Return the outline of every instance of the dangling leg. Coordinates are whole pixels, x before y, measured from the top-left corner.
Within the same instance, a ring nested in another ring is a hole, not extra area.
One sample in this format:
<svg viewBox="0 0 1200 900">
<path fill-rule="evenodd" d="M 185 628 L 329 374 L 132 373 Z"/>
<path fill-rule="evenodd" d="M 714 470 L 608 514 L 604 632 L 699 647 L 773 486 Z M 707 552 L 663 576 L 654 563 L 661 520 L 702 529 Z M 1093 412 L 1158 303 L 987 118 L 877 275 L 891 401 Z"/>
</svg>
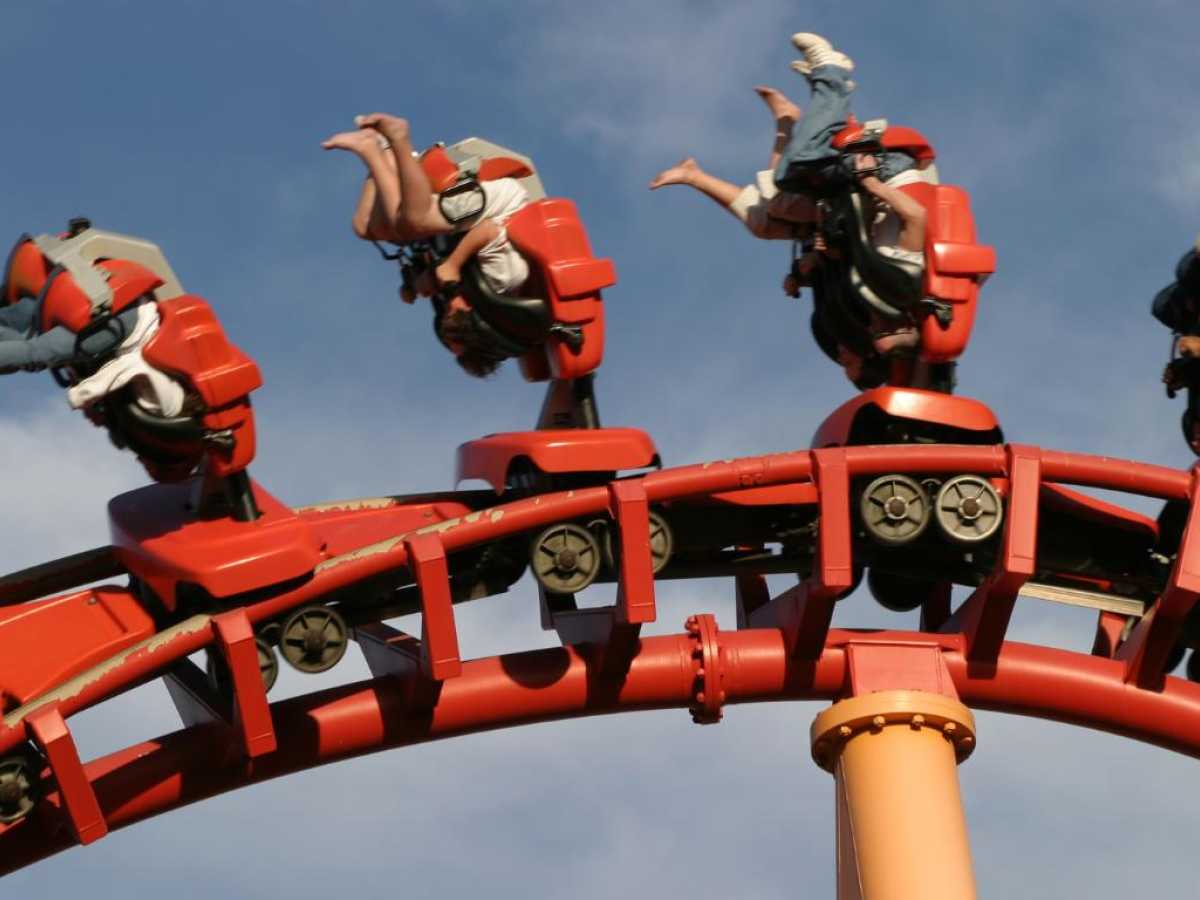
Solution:
<svg viewBox="0 0 1200 900">
<path fill-rule="evenodd" d="M 0 308 L 0 341 L 23 340 L 29 335 L 33 327 L 37 309 L 37 301 L 30 297 L 25 297 L 13 304 Z"/>
<path fill-rule="evenodd" d="M 767 169 L 774 171 L 777 166 L 781 155 L 791 138 L 796 124 L 803 114 L 801 109 L 780 91 L 771 87 L 761 85 L 753 88 L 767 106 L 775 119 L 775 136 Z"/>
<path fill-rule="evenodd" d="M 369 175 L 363 186 L 352 222 L 356 235 L 366 240 L 387 240 L 396 241 L 410 239 L 394 227 L 394 216 L 390 211 L 400 208 L 402 197 L 400 183 L 396 168 L 380 141 L 378 134 L 369 128 L 334 134 L 321 145 L 326 149 L 341 149 L 350 151 L 359 157 L 367 167 Z"/>
<path fill-rule="evenodd" d="M 374 129 L 391 143 L 391 150 L 397 167 L 403 204 L 396 208 L 397 229 L 426 235 L 449 233 L 454 229 L 440 211 L 428 177 L 417 159 L 413 156 L 409 125 L 407 120 L 386 114 L 374 113 L 356 119 L 363 129 Z"/>
<path fill-rule="evenodd" d="M 850 77 L 854 64 L 846 55 L 834 50 L 826 39 L 809 33 L 801 33 L 793 36 L 793 41 L 806 58 L 793 64 L 793 68 L 807 78 L 812 89 L 812 97 L 804 116 L 795 128 L 775 169 L 775 183 L 782 190 L 797 192 L 812 188 L 813 184 L 831 176 L 838 156 L 832 145 L 833 139 L 848 123 L 851 96 L 855 86 Z"/>
</svg>

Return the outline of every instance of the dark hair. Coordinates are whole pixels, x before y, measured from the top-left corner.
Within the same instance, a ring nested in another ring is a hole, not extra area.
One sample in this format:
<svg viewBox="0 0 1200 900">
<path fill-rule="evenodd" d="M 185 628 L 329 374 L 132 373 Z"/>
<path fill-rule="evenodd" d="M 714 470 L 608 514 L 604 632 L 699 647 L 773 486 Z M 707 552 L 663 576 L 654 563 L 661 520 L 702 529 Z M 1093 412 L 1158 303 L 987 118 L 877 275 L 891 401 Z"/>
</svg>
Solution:
<svg viewBox="0 0 1200 900">
<path fill-rule="evenodd" d="M 480 378 L 486 378 L 494 373 L 506 357 L 495 350 L 480 330 L 474 313 L 468 310 L 456 309 L 438 316 L 435 322 L 435 329 L 440 340 L 448 346 L 452 343 L 461 345 L 464 349 L 455 357 L 458 363 L 467 373 Z"/>
</svg>

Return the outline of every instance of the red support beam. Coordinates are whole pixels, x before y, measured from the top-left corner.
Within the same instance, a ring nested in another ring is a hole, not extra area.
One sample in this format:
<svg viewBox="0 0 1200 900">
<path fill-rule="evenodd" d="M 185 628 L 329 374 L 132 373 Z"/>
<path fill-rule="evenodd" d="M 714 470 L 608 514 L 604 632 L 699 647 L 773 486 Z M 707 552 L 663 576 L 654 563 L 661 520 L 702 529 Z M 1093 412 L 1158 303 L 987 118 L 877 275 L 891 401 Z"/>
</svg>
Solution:
<svg viewBox="0 0 1200 900">
<path fill-rule="evenodd" d="M 767 605 L 771 599 L 767 583 L 764 575 L 753 573 L 740 573 L 735 576 L 735 595 L 737 615 L 737 629 L 750 628 L 750 616 L 758 609 Z"/>
<path fill-rule="evenodd" d="M 254 631 L 244 609 L 237 609 L 212 617 L 211 624 L 217 647 L 224 658 L 230 674 L 233 691 L 235 725 L 240 736 L 246 756 L 253 759 L 276 750 L 276 740 L 265 686 L 260 668 Z"/>
<path fill-rule="evenodd" d="M 1129 622 L 1129 617 L 1121 614 L 1103 610 L 1099 612 L 1096 631 L 1092 651 L 1093 655 L 1109 658 L 1114 658 L 1120 645 L 1127 626 Z"/>
<path fill-rule="evenodd" d="M 638 625 L 656 621 L 656 608 L 653 569 L 650 544 L 649 519 L 649 504 L 643 479 L 612 481 L 609 485 L 609 511 L 617 527 L 617 539 L 620 545 L 616 623 Z"/>
<path fill-rule="evenodd" d="M 959 700 L 940 645 L 920 642 L 864 640 L 860 641 L 851 640 L 846 646 L 849 689 L 848 696 L 861 696 L 879 691 L 896 690 L 910 690 L 942 695 Z"/>
<path fill-rule="evenodd" d="M 1116 657 L 1126 663 L 1125 680 L 1144 688 L 1157 688 L 1162 682 L 1167 658 L 1180 640 L 1184 623 L 1200 595 L 1200 484 L 1200 466 L 1193 469 L 1189 513 L 1179 549 L 1164 592 L 1118 649 Z"/>
<path fill-rule="evenodd" d="M 29 736 L 46 756 L 50 770 L 58 788 L 58 794 L 76 839 L 82 844 L 92 843 L 107 834 L 108 826 L 99 805 L 88 775 L 83 766 L 73 739 L 64 719 L 56 706 L 49 706 L 38 710 L 26 719 Z"/>
<path fill-rule="evenodd" d="M 814 587 L 821 596 L 835 599 L 855 584 L 852 544 L 852 530 L 850 492 L 850 476 L 846 450 L 841 448 L 813 450 L 813 476 L 819 491 L 818 499 L 820 522 L 814 576 Z"/>
<path fill-rule="evenodd" d="M 753 627 L 777 627 L 781 629 L 789 646 L 798 658 L 811 660 L 819 656 L 829 630 L 836 600 L 855 585 L 854 573 L 849 473 L 846 449 L 836 448 L 812 451 L 814 480 L 818 488 L 818 504 L 820 521 L 814 570 L 809 578 L 749 613 L 748 620 Z"/>
<path fill-rule="evenodd" d="M 1020 588 L 1035 574 L 1039 499 L 1042 478 L 1041 452 L 1038 448 L 1012 444 L 1008 448 L 1009 496 L 1001 551 L 994 572 L 971 596 L 946 624 L 946 630 L 961 630 L 965 635 L 967 657 L 974 662 L 994 662 L 1004 639 Z"/>
<path fill-rule="evenodd" d="M 461 675 L 462 666 L 452 601 L 446 553 L 441 539 L 436 533 L 413 534 L 404 541 L 408 562 L 420 594 L 422 614 L 422 668 L 425 675 L 438 682 Z"/>
</svg>

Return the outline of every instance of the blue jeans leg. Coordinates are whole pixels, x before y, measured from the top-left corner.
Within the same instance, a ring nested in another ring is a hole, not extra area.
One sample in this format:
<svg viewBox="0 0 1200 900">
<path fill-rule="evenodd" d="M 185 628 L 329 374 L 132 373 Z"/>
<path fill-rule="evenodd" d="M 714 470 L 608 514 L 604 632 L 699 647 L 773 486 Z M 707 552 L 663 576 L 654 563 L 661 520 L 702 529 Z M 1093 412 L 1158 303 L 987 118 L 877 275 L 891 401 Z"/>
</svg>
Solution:
<svg viewBox="0 0 1200 900">
<path fill-rule="evenodd" d="M 838 66 L 826 65 L 814 69 L 811 74 L 812 98 L 782 154 L 774 175 L 775 184 L 780 190 L 803 193 L 833 176 L 838 166 L 839 154 L 833 147 L 833 139 L 847 125 L 850 109 L 850 96 L 853 89 L 848 70 Z"/>
<path fill-rule="evenodd" d="M 37 310 L 37 301 L 27 297 L 12 305 L 0 307 L 0 341 L 24 339 L 32 332 Z"/>
</svg>

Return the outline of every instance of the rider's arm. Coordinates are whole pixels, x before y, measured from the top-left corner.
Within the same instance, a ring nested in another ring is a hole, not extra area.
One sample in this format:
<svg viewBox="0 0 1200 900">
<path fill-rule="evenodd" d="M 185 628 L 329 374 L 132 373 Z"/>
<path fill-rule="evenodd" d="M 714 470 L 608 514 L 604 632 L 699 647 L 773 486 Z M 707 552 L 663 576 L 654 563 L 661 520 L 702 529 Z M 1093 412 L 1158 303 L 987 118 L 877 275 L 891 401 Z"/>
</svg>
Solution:
<svg viewBox="0 0 1200 900">
<path fill-rule="evenodd" d="M 501 234 L 501 228 L 491 220 L 485 220 L 471 228 L 447 257 L 435 270 L 438 281 L 443 284 L 460 281 L 461 271 L 466 262 Z"/>
<path fill-rule="evenodd" d="M 860 183 L 865 190 L 892 208 L 901 221 L 901 229 L 897 243 L 900 249 L 919 252 L 924 251 L 927 214 L 922 204 L 904 192 L 886 184 L 873 174 L 867 174 L 860 177 Z M 858 169 L 874 165 L 874 160 L 868 156 L 860 156 L 857 163 Z"/>
</svg>

